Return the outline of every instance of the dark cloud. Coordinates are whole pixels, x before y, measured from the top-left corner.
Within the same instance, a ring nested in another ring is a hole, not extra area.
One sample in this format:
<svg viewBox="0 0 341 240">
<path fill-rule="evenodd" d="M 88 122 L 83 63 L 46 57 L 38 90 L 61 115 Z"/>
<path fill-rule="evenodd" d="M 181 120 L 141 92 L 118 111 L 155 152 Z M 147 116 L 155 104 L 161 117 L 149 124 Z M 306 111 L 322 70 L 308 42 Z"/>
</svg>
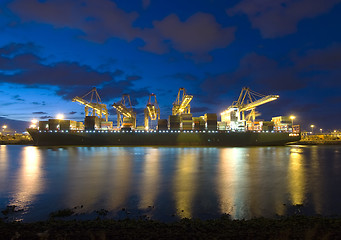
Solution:
<svg viewBox="0 0 341 240">
<path fill-rule="evenodd" d="M 188 73 L 177 73 L 173 75 L 170 77 L 177 79 L 188 81 L 198 81 L 198 77 L 192 74 Z"/>
<path fill-rule="evenodd" d="M 45 119 L 53 119 L 53 117 L 48 115 L 44 116 L 42 116 L 39 118 L 44 120 Z"/>
<path fill-rule="evenodd" d="M 240 89 L 245 86 L 247 86 L 254 90 L 259 89 L 258 91 L 269 89 L 274 92 L 286 90 L 297 90 L 306 87 L 308 83 L 307 79 L 297 77 L 297 70 L 292 66 L 280 66 L 278 62 L 265 56 L 262 56 L 255 53 L 247 54 L 240 62 L 240 65 L 235 71 L 231 72 L 214 75 L 209 75 L 206 77 L 201 85 L 203 91 L 208 93 L 208 95 L 214 94 L 219 96 L 221 94 L 225 93 L 230 89 Z"/>
<path fill-rule="evenodd" d="M 25 43 L 17 43 L 13 42 L 6 45 L 1 48 L 0 49 L 0 56 L 12 57 L 15 55 L 21 54 L 24 53 L 35 53 L 39 52 L 41 48 L 34 44 L 35 43 L 30 42 L 23 44 Z"/>
<path fill-rule="evenodd" d="M 47 104 L 43 101 L 41 102 L 32 102 L 33 105 L 45 105 Z"/>
<path fill-rule="evenodd" d="M 74 85 L 95 85 L 112 80 L 112 76 L 110 72 L 99 72 L 89 66 L 79 64 L 75 62 L 60 62 L 48 65 L 43 64 L 44 59 L 29 53 L 24 53 L 10 57 L 0 56 L 0 70 L 4 71 L 0 73 L 1 79 L 0 81 L 5 82 L 25 84 L 29 85 L 34 84 L 42 84 L 63 86 Z M 6 71 L 12 71 L 12 74 L 6 74 Z M 6 49 L 6 46 L 0 49 Z"/>
<path fill-rule="evenodd" d="M 133 75 L 131 76 L 127 76 L 126 79 L 128 81 L 134 81 L 142 79 L 142 77 L 141 76 Z"/>
<path fill-rule="evenodd" d="M 32 114 L 42 115 L 46 115 L 48 113 L 44 112 L 40 111 L 41 112 L 32 112 Z"/>
<path fill-rule="evenodd" d="M 27 0 L 23 1 L 17 0 L 8 5 L 11 10 L 20 16 L 23 21 L 33 21 L 51 24 L 59 28 L 67 27 L 81 30 L 86 34 L 85 38 L 98 42 L 102 42 L 113 36 L 121 38 L 130 41 L 134 39 L 136 35 L 134 28 L 132 28 L 132 24 L 138 16 L 136 12 L 129 13 L 125 12 L 117 7 L 117 6 L 113 1 L 103 0 L 90 0 L 84 1 L 78 0 L 74 1 L 64 0 L 53 0 L 47 1 Z"/>
<path fill-rule="evenodd" d="M 303 19 L 307 18 L 311 18 L 327 12 L 335 5 L 341 1 L 339 0 L 283 0 L 279 1 L 269 0 L 260 1 L 248 0 L 243 0 L 238 3 L 232 8 L 227 10 L 228 15 L 234 16 L 240 13 L 247 15 L 253 27 L 259 29 L 264 38 L 274 38 L 297 32 L 297 24 Z"/>
<path fill-rule="evenodd" d="M 16 100 L 19 101 L 26 101 L 19 96 L 21 95 L 15 95 L 11 98 Z"/>
<path fill-rule="evenodd" d="M 324 49 L 316 49 L 308 50 L 304 55 L 300 57 L 296 57 L 294 60 L 296 63 L 298 68 L 308 71 L 314 70 L 329 71 L 340 70 L 341 64 L 341 44 L 332 44 L 332 45 Z"/>
<path fill-rule="evenodd" d="M 85 2 L 79 0 L 75 1 L 61 0 L 40 1 L 32 0 L 21 1 L 15 0 L 7 6 L 24 21 L 22 22 L 32 22 L 47 23 L 59 28 L 80 29 L 84 33 L 80 37 L 97 42 L 103 42 L 110 38 L 114 37 L 123 39 L 129 42 L 135 39 L 142 39 L 145 45 L 141 49 L 159 54 L 167 52 L 171 49 L 186 53 L 193 53 L 189 57 L 206 61 L 212 59 L 206 55 L 214 49 L 227 47 L 234 39 L 235 27 L 222 27 L 211 14 L 198 12 L 191 16 L 186 21 L 181 21 L 177 15 L 172 14 L 159 21 L 152 21 L 153 28 L 140 28 L 134 27 L 134 23 L 138 16 L 136 12 L 128 13 L 118 8 L 114 2 L 107 0 L 89 0 Z M 150 1 L 143 1 L 144 6 L 149 5 Z"/>
<path fill-rule="evenodd" d="M 1 81 L 6 82 L 23 84 L 27 86 L 34 86 L 47 85 L 58 86 L 57 95 L 62 96 L 65 100 L 70 100 L 77 96 L 81 97 L 90 91 L 92 87 L 96 86 L 103 101 L 109 101 L 116 97 L 120 97 L 124 92 L 133 93 L 138 99 L 143 94 L 149 94 L 145 89 L 135 89 L 133 83 L 135 81 L 142 79 L 142 77 L 137 75 L 129 75 L 125 77 L 125 80 L 117 81 L 113 77 L 124 77 L 124 71 L 117 69 L 112 73 L 110 72 L 100 72 L 86 65 L 81 65 L 75 62 L 59 62 L 48 65 L 44 64 L 41 58 L 33 54 L 22 53 L 11 57 L 0 56 L 0 70 L 6 71 L 10 70 L 15 73 L 9 75 L 2 72 L 0 72 Z M 5 48 L 8 54 L 13 55 L 14 53 L 23 52 L 18 48 L 14 48 L 11 46 L 4 46 L 0 51 Z M 14 100 L 22 100 L 17 95 Z M 134 99 L 134 103 L 137 104 L 137 99 Z M 36 105 L 41 103 L 34 102 L 35 106 Z M 12 48 L 13 52 L 7 51 Z"/>
<path fill-rule="evenodd" d="M 235 27 L 224 28 L 219 24 L 216 21 L 213 15 L 199 12 L 189 17 L 186 21 L 182 22 L 177 15 L 173 14 L 168 16 L 162 20 L 153 22 L 154 29 L 143 30 L 142 37 L 146 44 L 142 49 L 158 53 L 165 53 L 170 47 L 181 52 L 190 52 L 198 54 L 202 54 L 207 53 L 216 48 L 223 48 L 229 45 L 234 39 Z"/>
<path fill-rule="evenodd" d="M 73 111 L 68 113 L 69 115 L 73 115 L 77 113 L 78 112 Z"/>
<path fill-rule="evenodd" d="M 144 9 L 148 8 L 149 4 L 150 6 L 151 0 L 142 0 L 142 4 L 143 8 Z"/>
</svg>

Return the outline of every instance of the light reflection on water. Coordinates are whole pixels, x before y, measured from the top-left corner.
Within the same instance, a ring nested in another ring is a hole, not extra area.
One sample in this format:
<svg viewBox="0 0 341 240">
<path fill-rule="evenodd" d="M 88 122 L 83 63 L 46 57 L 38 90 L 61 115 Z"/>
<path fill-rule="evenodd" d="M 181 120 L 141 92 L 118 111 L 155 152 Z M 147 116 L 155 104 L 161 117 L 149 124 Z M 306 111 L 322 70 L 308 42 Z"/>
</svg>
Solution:
<svg viewBox="0 0 341 240">
<path fill-rule="evenodd" d="M 172 220 L 174 215 L 179 218 L 206 218 L 217 217 L 225 213 L 239 219 L 263 216 L 270 216 L 290 214 L 294 205 L 303 205 L 306 214 L 341 214 L 339 203 L 341 192 L 338 187 L 341 183 L 341 171 L 340 146 L 298 146 L 276 147 L 220 148 L 112 147 L 84 147 L 44 148 L 29 146 L 0 146 L 0 208 L 4 209 L 7 205 L 13 204 L 24 210 L 21 215 L 18 213 L 17 219 L 38 220 L 47 218 L 50 212 L 65 208 L 83 205 L 82 213 L 90 213 L 103 208 L 111 211 L 113 216 L 124 207 L 136 213 L 145 213 L 160 220 Z"/>
<path fill-rule="evenodd" d="M 139 190 L 140 192 L 139 194 L 141 199 L 139 203 L 139 208 L 144 209 L 148 208 L 150 206 L 154 206 L 157 195 L 159 191 L 160 173 L 160 154 L 158 149 L 150 148 L 146 150 L 145 162 L 144 160 L 143 166 L 142 181 L 141 179 L 142 184 Z"/>
<path fill-rule="evenodd" d="M 19 209 L 25 209 L 34 202 L 35 198 L 43 191 L 44 183 L 42 179 L 44 173 L 41 165 L 42 163 L 40 152 L 36 147 L 29 146 L 24 148 L 21 156 L 22 164 L 17 171 L 16 175 L 14 179 L 13 190 L 13 194 L 10 198 L 10 204 L 18 206 Z"/>
</svg>

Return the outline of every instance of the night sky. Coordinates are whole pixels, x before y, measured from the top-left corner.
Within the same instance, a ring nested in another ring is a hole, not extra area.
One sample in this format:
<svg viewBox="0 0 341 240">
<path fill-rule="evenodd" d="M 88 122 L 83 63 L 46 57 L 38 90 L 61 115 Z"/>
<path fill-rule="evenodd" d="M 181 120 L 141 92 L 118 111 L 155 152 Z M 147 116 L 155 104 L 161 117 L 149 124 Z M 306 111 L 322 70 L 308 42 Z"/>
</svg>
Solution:
<svg viewBox="0 0 341 240">
<path fill-rule="evenodd" d="M 143 110 L 147 103 L 149 93 L 155 93 L 161 109 L 161 118 L 168 118 L 180 87 L 184 87 L 194 97 L 191 103 L 193 116 L 199 116 L 208 113 L 219 113 L 236 101 L 243 86 L 263 94 L 276 94 L 280 96 L 278 100 L 259 107 L 260 119 L 270 120 L 273 116 L 296 115 L 295 123 L 301 124 L 303 130 L 309 130 L 312 123 L 318 129 L 341 129 L 341 0 L 205 0 L 168 1 L 154 0 L 39 0 L 0 0 L 0 125 L 11 119 L 29 121 L 34 118 L 41 120 L 55 117 L 59 113 L 64 113 L 66 118 L 80 121 L 84 119 L 84 107 L 70 100 L 75 96 L 82 96 L 95 87 L 110 110 L 109 120 L 116 121 L 116 115 L 111 105 L 121 99 L 122 94 L 129 93 L 138 116 L 138 125 L 143 125 Z"/>
</svg>

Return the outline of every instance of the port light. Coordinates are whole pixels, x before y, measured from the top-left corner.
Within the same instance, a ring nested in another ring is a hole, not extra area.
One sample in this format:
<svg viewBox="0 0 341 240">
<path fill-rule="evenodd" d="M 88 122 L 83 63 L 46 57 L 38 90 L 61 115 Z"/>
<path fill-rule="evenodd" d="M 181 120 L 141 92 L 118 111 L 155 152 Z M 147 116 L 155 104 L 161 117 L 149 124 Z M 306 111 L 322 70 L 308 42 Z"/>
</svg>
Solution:
<svg viewBox="0 0 341 240">
<path fill-rule="evenodd" d="M 56 119 L 63 120 L 64 119 L 64 115 L 62 114 L 57 114 L 56 117 Z"/>
</svg>

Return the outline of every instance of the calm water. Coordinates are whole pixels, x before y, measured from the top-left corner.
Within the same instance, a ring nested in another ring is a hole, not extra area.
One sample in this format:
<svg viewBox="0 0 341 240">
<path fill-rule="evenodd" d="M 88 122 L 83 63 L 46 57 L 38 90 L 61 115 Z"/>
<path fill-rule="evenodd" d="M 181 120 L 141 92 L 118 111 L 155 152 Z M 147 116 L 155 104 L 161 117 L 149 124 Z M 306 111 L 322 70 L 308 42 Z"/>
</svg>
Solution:
<svg viewBox="0 0 341 240">
<path fill-rule="evenodd" d="M 293 205 L 304 204 L 299 210 L 305 214 L 341 215 L 341 146 L 300 146 L 266 147 L 216 148 L 119 147 L 82 147 L 48 148 L 29 146 L 9 146 L 1 145 L 0 150 L 0 210 L 5 209 L 7 205 L 16 205 L 21 211 L 11 214 L 10 218 L 31 221 L 47 219 L 52 211 L 84 205 L 76 210 L 79 218 L 96 217 L 95 210 L 105 209 L 109 211 L 108 217 L 116 218 L 135 217 L 146 215 L 151 218 L 166 221 L 183 217 L 204 219 L 218 217 L 225 212 L 238 219 L 262 216 L 271 217 L 293 213 L 299 209 Z"/>
</svg>

